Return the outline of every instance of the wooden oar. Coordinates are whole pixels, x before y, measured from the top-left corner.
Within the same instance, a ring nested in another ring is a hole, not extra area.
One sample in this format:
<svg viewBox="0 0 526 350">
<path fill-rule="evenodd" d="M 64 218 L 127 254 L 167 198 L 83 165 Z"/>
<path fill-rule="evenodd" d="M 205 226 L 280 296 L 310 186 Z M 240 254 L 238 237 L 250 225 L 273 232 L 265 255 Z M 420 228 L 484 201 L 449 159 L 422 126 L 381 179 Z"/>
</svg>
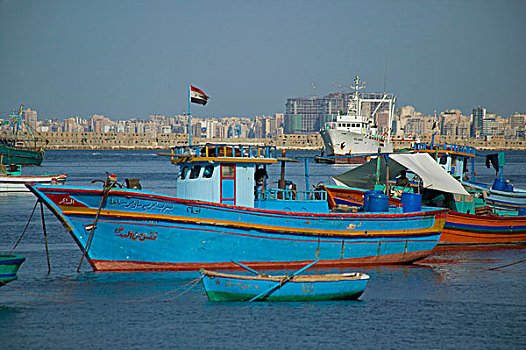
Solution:
<svg viewBox="0 0 526 350">
<path fill-rule="evenodd" d="M 312 266 L 320 260 L 316 259 L 315 261 L 309 264 L 297 271 L 293 273 L 289 276 L 284 277 L 282 280 L 273 286 L 251 299 L 249 302 L 252 302 L 262 297 L 272 293 L 274 291 L 290 281 L 295 275 L 297 275 Z"/>
<path fill-rule="evenodd" d="M 249 271 L 256 275 L 257 275 L 261 274 L 257 271 L 237 261 L 233 260 L 230 260 L 233 262 L 243 268 L 244 268 Z"/>
</svg>

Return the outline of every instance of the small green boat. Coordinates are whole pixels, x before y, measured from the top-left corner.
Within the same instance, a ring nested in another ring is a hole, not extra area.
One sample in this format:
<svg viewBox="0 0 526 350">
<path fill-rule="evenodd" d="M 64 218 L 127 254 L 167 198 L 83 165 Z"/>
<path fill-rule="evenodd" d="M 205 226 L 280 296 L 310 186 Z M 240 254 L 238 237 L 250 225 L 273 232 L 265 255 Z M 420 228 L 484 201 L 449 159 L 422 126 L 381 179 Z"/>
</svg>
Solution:
<svg viewBox="0 0 526 350">
<path fill-rule="evenodd" d="M 12 254 L 5 255 L 0 255 L 0 287 L 12 281 L 17 279 L 17 272 L 22 263 L 27 259 L 24 256 Z"/>
</svg>

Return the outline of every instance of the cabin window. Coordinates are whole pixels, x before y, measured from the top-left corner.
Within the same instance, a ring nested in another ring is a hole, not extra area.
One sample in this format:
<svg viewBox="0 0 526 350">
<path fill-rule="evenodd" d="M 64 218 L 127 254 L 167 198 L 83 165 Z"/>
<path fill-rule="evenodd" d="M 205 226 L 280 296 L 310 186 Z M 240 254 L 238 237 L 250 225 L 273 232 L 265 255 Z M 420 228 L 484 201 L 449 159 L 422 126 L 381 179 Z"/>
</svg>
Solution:
<svg viewBox="0 0 526 350">
<path fill-rule="evenodd" d="M 232 165 L 223 165 L 221 168 L 221 176 L 223 177 L 230 178 L 234 177 L 234 166 Z"/>
<path fill-rule="evenodd" d="M 188 171 L 189 170 L 188 166 L 184 166 L 181 171 L 181 179 L 183 180 L 187 177 Z"/>
<path fill-rule="evenodd" d="M 442 156 L 441 158 L 440 156 L 439 163 L 439 164 L 443 165 L 447 164 L 447 158 L 446 156 Z"/>
<path fill-rule="evenodd" d="M 195 179 L 199 177 L 200 172 L 201 168 L 201 165 L 194 165 L 191 170 L 189 178 L 191 179 Z"/>
<path fill-rule="evenodd" d="M 212 165 L 207 165 L 204 170 L 203 175 L 204 178 L 211 178 L 213 174 L 214 168 Z"/>
</svg>

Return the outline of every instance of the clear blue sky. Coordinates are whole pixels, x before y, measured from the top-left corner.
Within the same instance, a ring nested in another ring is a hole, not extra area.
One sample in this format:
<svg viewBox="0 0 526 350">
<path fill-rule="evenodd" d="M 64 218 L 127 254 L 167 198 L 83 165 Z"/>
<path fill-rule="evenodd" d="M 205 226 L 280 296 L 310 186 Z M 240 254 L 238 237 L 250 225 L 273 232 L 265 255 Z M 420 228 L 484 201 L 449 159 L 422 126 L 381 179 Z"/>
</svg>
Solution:
<svg viewBox="0 0 526 350">
<path fill-rule="evenodd" d="M 207 106 L 191 105 L 194 116 L 264 115 L 284 112 L 286 98 L 312 96 L 312 82 L 317 81 L 316 93 L 320 96 L 338 90 L 333 84 L 349 84 L 357 72 L 367 83 L 367 92 L 388 90 L 398 96 L 397 106 L 412 104 L 420 111 L 430 114 L 450 108 L 458 108 L 469 115 L 473 107 L 484 105 L 489 111 L 505 116 L 518 112 L 526 113 L 526 1 L 424 1 L 327 0 L 309 1 L 241 1 L 123 0 L 57 1 L 0 0 L 0 118 L 22 103 L 38 111 L 40 119 L 102 114 L 113 119 L 147 116 L 151 114 L 175 115 L 187 112 L 187 96 L 188 82 L 198 86 L 211 97 Z"/>
</svg>

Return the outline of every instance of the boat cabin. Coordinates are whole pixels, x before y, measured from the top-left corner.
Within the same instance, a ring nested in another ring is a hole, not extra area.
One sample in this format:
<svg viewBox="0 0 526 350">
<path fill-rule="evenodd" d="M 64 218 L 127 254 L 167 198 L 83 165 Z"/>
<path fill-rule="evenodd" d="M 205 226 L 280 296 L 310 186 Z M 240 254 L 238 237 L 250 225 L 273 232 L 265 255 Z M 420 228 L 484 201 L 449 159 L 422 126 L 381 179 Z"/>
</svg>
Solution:
<svg viewBox="0 0 526 350">
<path fill-rule="evenodd" d="M 361 134 L 365 133 L 368 129 L 368 123 L 360 117 L 338 116 L 335 121 L 325 123 L 325 129 L 333 129 L 341 131 L 345 131 L 352 132 L 357 134 Z"/>
<path fill-rule="evenodd" d="M 456 178 L 462 180 L 469 176 L 469 166 L 471 166 L 471 173 L 474 170 L 475 148 L 456 144 L 450 144 L 446 143 L 442 144 L 436 144 L 432 142 L 430 143 L 414 143 L 414 149 L 416 153 L 428 153 L 449 173 Z M 471 160 L 471 164 L 468 165 L 468 160 Z"/>
<path fill-rule="evenodd" d="M 279 158 L 275 146 L 218 145 L 214 144 L 209 144 L 202 146 L 178 146 L 171 149 L 172 164 L 181 166 L 176 182 L 177 186 L 177 197 L 184 199 L 197 200 L 208 202 L 226 204 L 235 206 L 275 210 L 315 212 L 329 212 L 326 191 L 298 191 L 295 184 L 285 180 L 285 161 L 292 161 L 299 162 L 299 160 Z M 278 188 L 269 188 L 267 166 L 277 164 L 280 160 L 282 164 L 281 178 L 278 182 Z M 308 180 L 308 170 L 305 176 Z"/>
</svg>

